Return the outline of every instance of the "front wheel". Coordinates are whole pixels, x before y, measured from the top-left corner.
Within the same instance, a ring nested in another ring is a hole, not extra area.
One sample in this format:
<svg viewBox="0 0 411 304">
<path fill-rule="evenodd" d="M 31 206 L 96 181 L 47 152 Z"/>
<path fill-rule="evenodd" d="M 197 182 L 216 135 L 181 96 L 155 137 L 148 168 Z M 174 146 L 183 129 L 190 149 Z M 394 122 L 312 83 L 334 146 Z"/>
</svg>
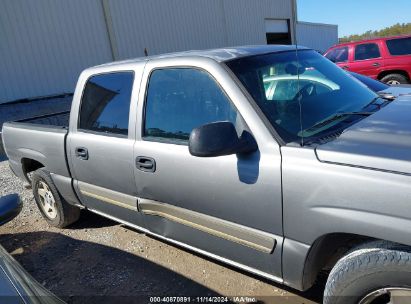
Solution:
<svg viewBox="0 0 411 304">
<path fill-rule="evenodd" d="M 32 184 L 33 194 L 37 205 L 41 213 L 50 226 L 61 228 L 63 228 L 77 221 L 80 215 L 80 209 L 68 203 L 64 199 L 58 192 L 56 187 L 53 182 L 49 173 L 43 169 L 39 169 L 33 173 L 32 180 Z"/>
<path fill-rule="evenodd" d="M 400 304 L 411 303 L 411 249 L 406 246 L 385 242 L 374 242 L 364 246 L 360 247 L 354 250 L 339 260 L 332 270 L 328 278 L 324 294 L 324 304 Z"/>
<path fill-rule="evenodd" d="M 408 78 L 401 74 L 388 74 L 381 79 L 381 81 L 389 85 L 396 85 L 403 84 L 407 84 L 409 83 Z"/>
</svg>

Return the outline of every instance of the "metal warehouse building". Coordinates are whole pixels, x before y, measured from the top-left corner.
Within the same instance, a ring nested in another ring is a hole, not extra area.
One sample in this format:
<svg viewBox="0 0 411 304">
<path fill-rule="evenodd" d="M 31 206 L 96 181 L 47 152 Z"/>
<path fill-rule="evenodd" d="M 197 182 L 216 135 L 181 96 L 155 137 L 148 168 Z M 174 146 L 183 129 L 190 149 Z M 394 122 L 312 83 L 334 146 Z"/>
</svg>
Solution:
<svg viewBox="0 0 411 304">
<path fill-rule="evenodd" d="M 300 22 L 296 22 L 296 0 L 35 0 L 1 0 L 0 5 L 0 103 L 23 98 L 73 92 L 78 75 L 84 68 L 110 61 L 175 51 L 270 43 L 285 44 L 296 43 L 308 46 L 322 51 L 337 42 L 337 26 Z"/>
</svg>

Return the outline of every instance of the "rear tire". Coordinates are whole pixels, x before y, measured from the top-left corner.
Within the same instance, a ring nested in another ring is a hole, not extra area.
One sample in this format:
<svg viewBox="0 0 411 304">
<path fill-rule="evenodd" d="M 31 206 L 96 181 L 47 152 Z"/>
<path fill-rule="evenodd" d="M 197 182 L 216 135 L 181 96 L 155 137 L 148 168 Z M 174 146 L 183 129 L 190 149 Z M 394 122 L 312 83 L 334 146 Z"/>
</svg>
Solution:
<svg viewBox="0 0 411 304">
<path fill-rule="evenodd" d="M 63 228 L 77 221 L 80 215 L 80 209 L 68 203 L 59 193 L 51 178 L 50 173 L 43 169 L 37 169 L 32 176 L 32 184 L 33 194 L 37 205 L 43 217 L 48 223 L 51 226 L 59 228 Z"/>
<path fill-rule="evenodd" d="M 390 85 L 407 84 L 409 83 L 409 81 L 406 76 L 405 76 L 401 74 L 389 74 L 385 76 L 380 80 L 383 82 Z"/>
<path fill-rule="evenodd" d="M 332 269 L 327 281 L 324 293 L 324 304 L 393 303 L 389 299 L 399 295 L 397 287 L 408 296 L 407 298 L 403 296 L 401 300 L 410 300 L 411 292 L 411 252 L 410 247 L 387 242 L 378 241 L 367 244 L 366 246 L 358 247 L 342 258 L 337 263 Z"/>
</svg>

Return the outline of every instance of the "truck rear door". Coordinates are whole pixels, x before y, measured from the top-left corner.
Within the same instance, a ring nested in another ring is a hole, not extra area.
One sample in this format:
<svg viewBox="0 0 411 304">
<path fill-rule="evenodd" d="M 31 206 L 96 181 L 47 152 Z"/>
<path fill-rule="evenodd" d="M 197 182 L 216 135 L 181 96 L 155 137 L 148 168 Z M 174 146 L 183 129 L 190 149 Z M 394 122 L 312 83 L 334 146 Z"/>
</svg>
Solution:
<svg viewBox="0 0 411 304">
<path fill-rule="evenodd" d="M 137 219 L 137 202 L 133 170 L 134 164 L 133 156 L 135 115 L 133 114 L 135 110 L 133 92 L 138 91 L 140 80 L 137 72 L 130 70 L 100 71 L 95 74 L 82 75 L 79 84 L 84 86 L 83 92 L 76 91 L 75 100 L 82 100 L 73 106 L 67 146 L 71 172 L 74 180 L 74 185 L 84 205 L 93 210 L 124 220 L 136 223 Z"/>
</svg>

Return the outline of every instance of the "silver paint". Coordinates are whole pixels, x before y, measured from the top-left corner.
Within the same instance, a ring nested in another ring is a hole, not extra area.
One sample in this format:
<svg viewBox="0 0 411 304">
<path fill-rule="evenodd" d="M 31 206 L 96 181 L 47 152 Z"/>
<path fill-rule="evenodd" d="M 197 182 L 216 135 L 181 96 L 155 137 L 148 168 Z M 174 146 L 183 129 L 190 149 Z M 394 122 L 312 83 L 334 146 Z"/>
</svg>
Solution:
<svg viewBox="0 0 411 304">
<path fill-rule="evenodd" d="M 291 46 L 257 46 L 170 54 L 108 64 L 85 70 L 80 76 L 74 96 L 66 147 L 66 130 L 19 124 L 5 124 L 3 128 L 3 140 L 12 168 L 20 177 L 24 176 L 21 164 L 22 157 L 38 160 L 52 173 L 68 178 L 73 177 L 74 190 L 84 205 L 95 212 L 135 227 L 140 227 L 145 232 L 241 268 L 299 289 L 308 288 L 303 284 L 304 271 L 310 250 L 317 240 L 332 233 L 343 233 L 366 236 L 411 245 L 409 234 L 411 230 L 411 195 L 410 138 L 411 96 L 402 96 L 382 110 L 352 126 L 337 139 L 326 144 L 312 147 L 280 146 L 250 101 L 224 66 L 225 60 L 269 52 L 293 50 Z M 141 133 L 146 88 L 151 71 L 157 68 L 178 67 L 182 66 L 202 69 L 211 74 L 235 105 L 258 144 L 259 150 L 245 158 L 234 155 L 212 158 L 199 158 L 189 155 L 188 146 L 145 141 Z M 91 75 L 123 70 L 134 71 L 135 77 L 131 102 L 128 138 L 123 138 L 92 134 L 77 130 L 77 119 L 82 90 L 86 81 Z M 87 183 L 114 193 L 154 200 L 257 230 L 272 235 L 276 243 L 274 251 L 268 254 L 161 217 L 124 208 L 80 193 L 82 183 Z M 154 173 L 138 171 L 133 160 L 139 155 L 155 158 L 157 169 Z M 74 151 L 76 146 L 87 147 L 90 157 L 87 161 L 75 158 Z M 64 180 L 65 189 L 58 187 L 61 192 L 67 192 L 68 182 Z"/>
</svg>

